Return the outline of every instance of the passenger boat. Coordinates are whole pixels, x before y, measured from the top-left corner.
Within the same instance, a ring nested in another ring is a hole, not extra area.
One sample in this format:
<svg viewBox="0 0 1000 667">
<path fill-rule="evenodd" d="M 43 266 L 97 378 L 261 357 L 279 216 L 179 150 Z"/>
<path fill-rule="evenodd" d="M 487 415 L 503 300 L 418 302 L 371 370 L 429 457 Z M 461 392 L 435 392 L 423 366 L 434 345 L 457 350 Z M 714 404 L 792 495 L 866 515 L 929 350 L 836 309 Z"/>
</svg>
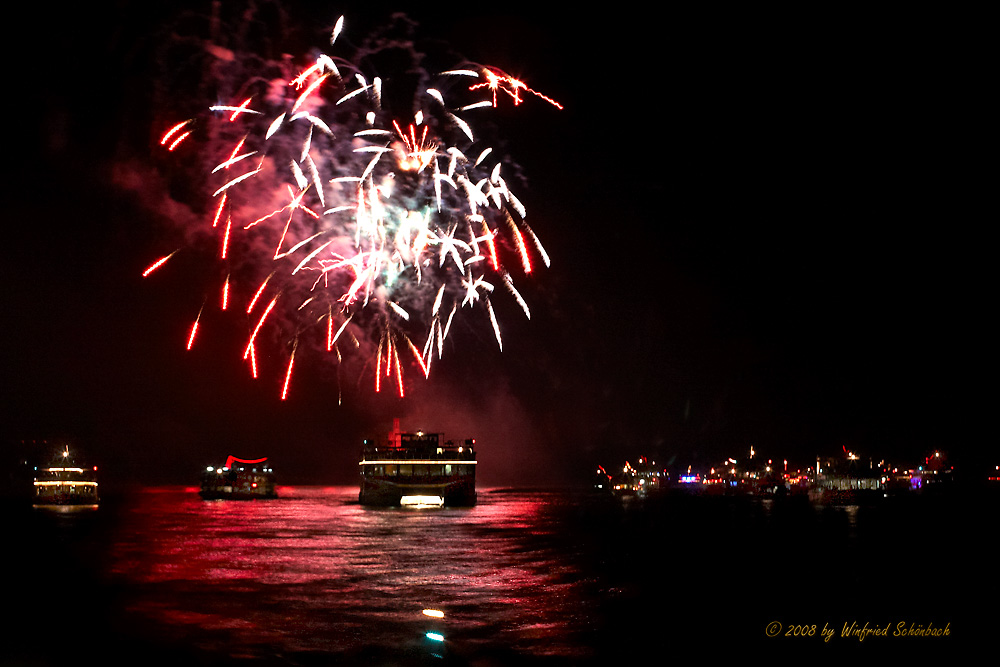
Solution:
<svg viewBox="0 0 1000 667">
<path fill-rule="evenodd" d="M 49 466 L 35 469 L 33 506 L 37 508 L 67 510 L 82 509 L 98 509 L 99 499 L 97 475 L 97 467 L 83 467 L 77 463 L 66 445 L 63 450 Z"/>
<path fill-rule="evenodd" d="M 239 500 L 268 499 L 277 498 L 274 470 L 267 464 L 267 458 L 249 460 L 229 456 L 225 464 L 220 467 L 208 466 L 202 474 L 200 492 L 200 496 L 206 500 L 229 499 Z"/>
<path fill-rule="evenodd" d="M 852 504 L 863 501 L 885 497 L 887 476 L 872 460 L 864 461 L 854 453 L 849 451 L 844 447 L 844 457 L 817 459 L 816 470 L 808 495 L 813 502 L 834 504 Z"/>
<path fill-rule="evenodd" d="M 365 440 L 360 463 L 360 481 L 359 502 L 364 505 L 418 507 L 474 506 L 477 500 L 475 442 L 471 439 L 460 441 L 445 441 L 440 433 L 405 433 L 400 430 L 399 421 L 395 420 L 393 429 L 385 440 Z"/>
</svg>

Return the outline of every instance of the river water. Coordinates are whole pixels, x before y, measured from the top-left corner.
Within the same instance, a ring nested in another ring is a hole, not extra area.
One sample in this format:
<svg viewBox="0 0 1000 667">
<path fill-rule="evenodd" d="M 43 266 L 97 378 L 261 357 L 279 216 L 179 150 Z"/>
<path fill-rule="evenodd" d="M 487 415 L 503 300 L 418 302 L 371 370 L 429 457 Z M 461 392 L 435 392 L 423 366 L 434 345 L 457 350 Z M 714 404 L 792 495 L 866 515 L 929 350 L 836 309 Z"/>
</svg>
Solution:
<svg viewBox="0 0 1000 667">
<path fill-rule="evenodd" d="M 9 598 L 17 615 L 7 625 L 3 664 L 57 664 L 69 656 L 144 664 L 356 664 L 583 665 L 698 657 L 717 663 L 720 655 L 741 660 L 755 654 L 806 658 L 837 653 L 958 657 L 985 635 L 996 616 L 976 604 L 996 601 L 995 498 L 977 499 L 975 508 L 953 498 L 890 500 L 870 505 L 820 506 L 801 499 L 718 498 L 673 496 L 655 501 L 622 503 L 576 490 L 481 489 L 478 506 L 460 509 L 376 509 L 357 504 L 357 487 L 279 487 L 280 498 L 272 501 L 202 501 L 194 488 L 162 487 L 107 499 L 96 512 L 57 514 L 9 506 Z M 946 635 L 892 635 L 900 630 L 944 630 Z M 890 629 L 885 635 L 849 633 L 854 628 Z"/>
</svg>

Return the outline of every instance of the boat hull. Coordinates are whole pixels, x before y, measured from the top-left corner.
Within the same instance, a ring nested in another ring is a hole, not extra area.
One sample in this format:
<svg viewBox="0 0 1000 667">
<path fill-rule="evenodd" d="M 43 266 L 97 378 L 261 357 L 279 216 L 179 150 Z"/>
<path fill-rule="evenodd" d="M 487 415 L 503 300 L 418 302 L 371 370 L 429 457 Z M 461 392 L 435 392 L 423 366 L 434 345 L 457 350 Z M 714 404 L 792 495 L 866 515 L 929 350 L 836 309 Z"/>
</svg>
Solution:
<svg viewBox="0 0 1000 667">
<path fill-rule="evenodd" d="M 474 479 L 458 479 L 410 483 L 370 477 L 362 480 L 359 493 L 359 502 L 364 505 L 389 507 L 409 504 L 407 499 L 428 498 L 440 498 L 440 504 L 446 507 L 467 507 L 476 505 L 477 497 Z M 437 504 L 432 502 L 419 503 L 415 502 L 412 504 Z"/>
<path fill-rule="evenodd" d="M 83 512 L 97 510 L 100 504 L 96 502 L 78 503 L 53 503 L 37 502 L 32 505 L 34 509 L 67 513 L 76 512 Z"/>
</svg>

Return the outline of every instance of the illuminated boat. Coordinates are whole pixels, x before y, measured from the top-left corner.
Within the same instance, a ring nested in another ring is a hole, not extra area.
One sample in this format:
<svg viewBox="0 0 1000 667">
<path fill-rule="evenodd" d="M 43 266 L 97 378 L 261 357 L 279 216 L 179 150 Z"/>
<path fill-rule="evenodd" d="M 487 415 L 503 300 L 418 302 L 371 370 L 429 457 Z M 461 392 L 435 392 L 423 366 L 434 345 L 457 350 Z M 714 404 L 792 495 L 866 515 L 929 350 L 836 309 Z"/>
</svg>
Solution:
<svg viewBox="0 0 1000 667">
<path fill-rule="evenodd" d="M 248 460 L 229 456 L 224 466 L 219 467 L 209 466 L 202 474 L 200 496 L 206 500 L 229 499 L 239 500 L 272 499 L 277 497 L 274 471 L 267 464 L 267 458 Z"/>
<path fill-rule="evenodd" d="M 56 459 L 47 467 L 35 468 L 33 506 L 37 508 L 66 510 L 81 509 L 96 509 L 99 505 L 97 467 L 83 467 L 77 464 L 71 455 L 67 446 Z"/>
<path fill-rule="evenodd" d="M 816 471 L 807 494 L 812 501 L 835 504 L 841 503 L 852 504 L 860 501 L 881 498 L 885 496 L 885 484 L 889 477 L 871 460 L 866 461 L 844 447 L 844 457 L 817 459 Z"/>
<path fill-rule="evenodd" d="M 621 472 L 614 476 L 604 473 L 607 480 L 601 484 L 616 497 L 645 497 L 662 491 L 668 479 L 665 471 L 658 468 L 654 462 L 645 457 L 640 457 L 636 466 L 633 467 L 627 460 Z M 603 473 L 603 467 L 598 470 Z"/>
<path fill-rule="evenodd" d="M 440 433 L 405 433 L 400 431 L 399 422 L 395 420 L 393 430 L 385 441 L 366 440 L 360 463 L 360 484 L 359 501 L 362 505 L 419 507 L 472 506 L 477 502 L 476 477 L 475 440 L 444 441 Z"/>
</svg>

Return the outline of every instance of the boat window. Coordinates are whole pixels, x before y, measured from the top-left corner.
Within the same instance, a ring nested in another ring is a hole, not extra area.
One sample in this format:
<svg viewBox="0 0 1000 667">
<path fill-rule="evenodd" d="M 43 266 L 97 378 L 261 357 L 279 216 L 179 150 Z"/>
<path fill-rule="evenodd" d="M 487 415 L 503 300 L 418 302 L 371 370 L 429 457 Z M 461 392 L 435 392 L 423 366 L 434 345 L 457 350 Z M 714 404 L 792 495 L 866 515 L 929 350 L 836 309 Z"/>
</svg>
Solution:
<svg viewBox="0 0 1000 667">
<path fill-rule="evenodd" d="M 413 466 L 410 464 L 403 464 L 399 466 L 399 474 L 402 476 L 411 476 L 413 473 Z"/>
<path fill-rule="evenodd" d="M 451 464 L 448 464 L 444 465 L 444 474 L 447 475 L 451 475 L 453 472 L 453 467 Z"/>
<path fill-rule="evenodd" d="M 398 466 L 395 464 L 389 464 L 385 466 L 385 472 L 387 475 L 394 476 L 397 474 L 397 470 Z"/>
</svg>

